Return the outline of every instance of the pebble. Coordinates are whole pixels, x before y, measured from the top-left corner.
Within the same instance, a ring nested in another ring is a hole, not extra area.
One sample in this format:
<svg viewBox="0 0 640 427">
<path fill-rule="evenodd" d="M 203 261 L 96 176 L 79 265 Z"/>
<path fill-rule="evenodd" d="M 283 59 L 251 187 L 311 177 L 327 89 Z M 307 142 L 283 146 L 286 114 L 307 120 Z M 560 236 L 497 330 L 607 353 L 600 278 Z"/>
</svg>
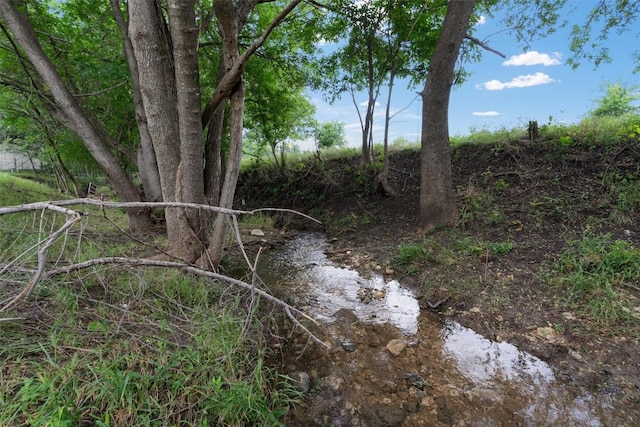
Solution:
<svg viewBox="0 0 640 427">
<path fill-rule="evenodd" d="M 387 343 L 386 348 L 393 356 L 397 356 L 399 355 L 407 348 L 408 344 L 409 344 L 407 340 L 403 339 L 394 339 L 390 341 Z"/>
<path fill-rule="evenodd" d="M 307 393 L 310 388 L 310 377 L 308 373 L 300 371 L 296 371 L 289 374 L 290 379 L 290 383 L 294 388 L 302 393 Z"/>
</svg>

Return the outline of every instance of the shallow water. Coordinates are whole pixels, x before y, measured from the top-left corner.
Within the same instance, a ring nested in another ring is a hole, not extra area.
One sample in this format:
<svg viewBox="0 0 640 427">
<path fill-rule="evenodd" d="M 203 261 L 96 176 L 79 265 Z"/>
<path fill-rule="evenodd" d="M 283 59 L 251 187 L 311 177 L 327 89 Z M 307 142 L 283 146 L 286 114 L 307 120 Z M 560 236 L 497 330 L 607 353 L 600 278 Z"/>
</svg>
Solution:
<svg viewBox="0 0 640 427">
<path fill-rule="evenodd" d="M 336 319 L 333 314 L 344 308 L 351 310 L 362 324 L 387 325 L 397 329 L 397 336 L 412 343 L 405 357 L 391 358 L 383 345 L 379 345 L 379 336 L 365 336 L 374 333 L 361 330 L 353 333 L 362 345 L 342 361 L 339 354 L 334 354 L 333 371 L 326 373 L 327 378 L 343 378 L 346 385 L 319 392 L 309 398 L 309 413 L 314 412 L 313 404 L 319 405 L 315 418 L 330 410 L 333 415 L 326 415 L 316 424 L 357 425 L 369 416 L 363 412 L 372 412 L 371 401 L 392 403 L 397 396 L 399 405 L 411 395 L 398 393 L 375 397 L 375 384 L 396 378 L 404 372 L 419 372 L 431 387 L 426 395 L 419 395 L 423 406 L 430 393 L 441 402 L 429 411 L 406 412 L 403 425 L 429 425 L 430 416 L 444 424 L 454 425 L 454 420 L 470 425 L 552 425 L 585 426 L 633 425 L 633 414 L 628 414 L 623 402 L 616 402 L 611 396 L 595 395 L 588 391 L 562 382 L 548 364 L 508 343 L 500 343 L 485 338 L 474 331 L 448 319 L 442 322 L 421 312 L 414 294 L 395 280 L 388 281 L 374 272 L 364 278 L 358 272 L 334 265 L 322 251 L 327 245 L 323 234 L 311 233 L 297 236 L 268 260 L 268 268 L 263 268 L 260 274 L 267 284 L 274 287 L 276 294 L 285 292 L 294 305 L 331 328 Z M 342 399 L 330 393 L 346 395 Z M 362 387 L 369 391 L 361 394 Z M 330 405 L 327 399 L 335 399 Z"/>
</svg>

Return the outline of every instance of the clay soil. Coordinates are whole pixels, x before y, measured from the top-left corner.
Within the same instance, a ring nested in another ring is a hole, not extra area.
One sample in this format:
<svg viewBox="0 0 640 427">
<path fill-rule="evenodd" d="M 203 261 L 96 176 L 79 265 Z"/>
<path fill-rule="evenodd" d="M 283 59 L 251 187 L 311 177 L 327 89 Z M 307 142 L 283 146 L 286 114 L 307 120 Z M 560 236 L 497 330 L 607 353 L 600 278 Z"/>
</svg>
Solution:
<svg viewBox="0 0 640 427">
<path fill-rule="evenodd" d="M 584 235 L 609 235 L 612 240 L 623 240 L 640 248 L 640 206 L 638 200 L 631 200 L 623 206 L 617 189 L 631 180 L 640 179 L 640 150 L 637 143 L 595 148 L 563 147 L 554 142 L 521 142 L 467 145 L 454 148 L 452 155 L 454 183 L 460 217 L 457 225 L 423 234 L 418 232 L 419 174 L 420 154 L 414 149 L 392 152 L 390 159 L 390 183 L 398 195 L 390 196 L 371 192 L 371 175 L 362 171 L 358 157 L 333 159 L 288 165 L 297 172 L 282 173 L 253 169 L 241 176 L 238 199 L 248 207 L 276 206 L 299 210 L 320 219 L 331 246 L 328 252 L 334 261 L 355 268 L 377 266 L 419 293 L 423 309 L 437 316 L 451 318 L 492 340 L 509 342 L 543 360 L 556 369 L 568 382 L 600 392 L 619 393 L 632 411 L 640 409 L 640 326 L 635 318 L 609 323 L 597 319 L 567 301 L 568 289 L 549 285 L 547 277 L 559 255 L 571 250 L 571 241 L 581 241 Z M 427 241 L 434 252 L 433 259 L 411 269 L 399 267 L 396 258 L 399 246 Z M 510 243 L 513 249 L 499 255 L 489 253 L 461 254 L 460 241 Z M 277 224 L 285 230 L 316 227 L 284 214 Z M 617 290 L 639 305 L 639 283 Z M 323 357 L 319 350 L 306 350 L 309 360 Z M 443 253 L 453 254 L 449 262 Z"/>
</svg>

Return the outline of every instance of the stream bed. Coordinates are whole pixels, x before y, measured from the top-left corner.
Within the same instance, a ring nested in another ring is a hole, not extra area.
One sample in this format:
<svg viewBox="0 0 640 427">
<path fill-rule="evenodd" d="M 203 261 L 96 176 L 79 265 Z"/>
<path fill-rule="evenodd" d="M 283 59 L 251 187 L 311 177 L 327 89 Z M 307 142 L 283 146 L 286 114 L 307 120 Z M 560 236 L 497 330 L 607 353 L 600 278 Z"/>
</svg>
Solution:
<svg viewBox="0 0 640 427">
<path fill-rule="evenodd" d="M 413 293 L 398 282 L 378 272 L 372 272 L 365 277 L 357 272 L 334 264 L 325 254 L 326 240 L 321 233 L 302 233 L 287 242 L 283 249 L 272 253 L 263 261 L 260 276 L 275 295 L 280 296 L 318 321 L 320 326 L 311 327 L 332 349 L 327 350 L 299 335 L 283 354 L 282 362 L 285 373 L 305 379 L 306 405 L 296 408 L 287 425 L 296 426 L 625 426 L 639 422 L 636 410 L 613 392 L 587 390 L 572 384 L 570 376 L 556 371 L 546 363 L 508 343 L 489 340 L 452 320 L 421 309 Z"/>
</svg>

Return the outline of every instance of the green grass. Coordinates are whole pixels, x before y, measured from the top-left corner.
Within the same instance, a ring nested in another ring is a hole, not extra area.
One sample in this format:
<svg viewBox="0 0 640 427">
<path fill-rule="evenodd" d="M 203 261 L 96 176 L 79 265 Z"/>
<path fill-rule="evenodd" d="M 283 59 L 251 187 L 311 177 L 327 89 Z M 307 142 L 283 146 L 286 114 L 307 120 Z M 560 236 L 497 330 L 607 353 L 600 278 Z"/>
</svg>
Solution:
<svg viewBox="0 0 640 427">
<path fill-rule="evenodd" d="M 247 313 L 247 295 L 224 284 L 174 270 L 146 267 L 101 266 L 45 279 L 38 284 L 28 300 L 1 314 L 2 318 L 19 318 L 11 321 L 0 321 L 0 425 L 59 426 L 93 425 L 100 426 L 220 426 L 277 425 L 293 403 L 300 401 L 300 395 L 276 372 L 265 366 L 267 347 L 262 330 L 273 318 L 260 314 L 258 303 Z M 91 214 L 50 248 L 47 258 L 47 269 L 102 256 L 145 256 L 154 251 L 156 236 L 146 236 L 148 247 L 130 239 L 116 227 L 126 225 L 126 216 L 119 211 L 108 212 L 114 223 L 103 218 L 100 211 L 87 208 Z M 45 211 L 0 215 L 0 261 L 14 263 L 0 274 L 0 300 L 5 302 L 24 288 L 32 275 L 22 271 L 36 268 L 37 243 L 64 221 L 64 215 Z M 2 174 L 0 180 L 2 203 L 11 205 L 59 198 L 57 192 L 30 181 Z M 271 220 L 266 216 L 257 215 L 263 224 Z"/>
<path fill-rule="evenodd" d="M 11 206 L 26 203 L 36 202 L 57 199 L 62 196 L 56 191 L 42 184 L 26 179 L 18 177 L 8 173 L 0 172 L 0 206 Z"/>
<path fill-rule="evenodd" d="M 637 291 L 640 280 L 640 249 L 624 241 L 611 239 L 609 235 L 595 235 L 587 231 L 580 240 L 570 241 L 565 251 L 560 255 L 555 263 L 548 279 L 551 286 L 562 291 L 567 297 L 566 302 L 570 306 L 605 324 L 613 324 L 619 322 L 637 322 L 640 318 L 637 309 L 640 303 L 633 295 L 632 291 Z"/>
</svg>

